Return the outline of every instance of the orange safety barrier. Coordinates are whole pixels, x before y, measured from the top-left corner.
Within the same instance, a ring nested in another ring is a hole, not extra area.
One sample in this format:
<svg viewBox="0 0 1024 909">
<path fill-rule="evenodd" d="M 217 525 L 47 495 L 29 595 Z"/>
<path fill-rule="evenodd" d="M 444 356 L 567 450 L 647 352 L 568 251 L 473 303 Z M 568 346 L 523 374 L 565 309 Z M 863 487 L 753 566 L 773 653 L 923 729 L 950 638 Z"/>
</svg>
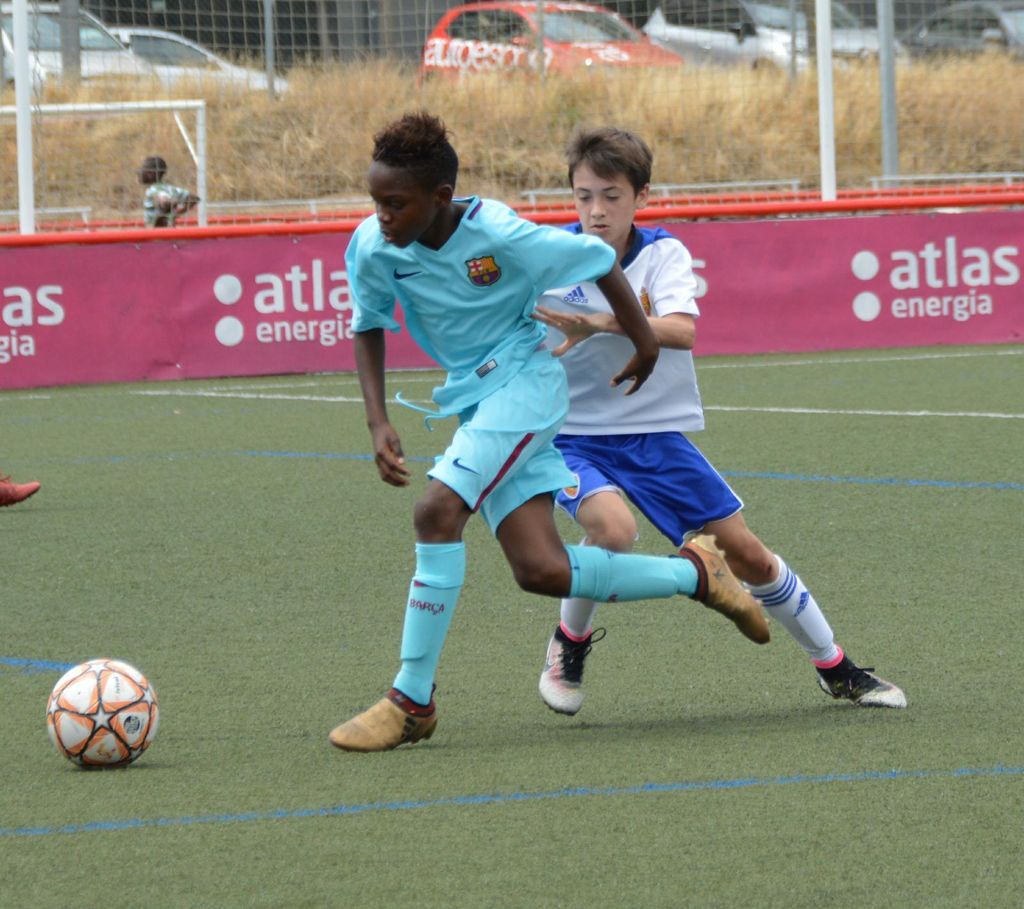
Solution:
<svg viewBox="0 0 1024 909">
<path fill-rule="evenodd" d="M 1024 205 L 1024 186 L 966 186 L 942 191 L 934 187 L 886 188 L 875 190 L 842 190 L 835 201 L 824 201 L 813 191 L 766 193 L 728 193 L 713 195 L 670 197 L 649 200 L 649 206 L 637 213 L 637 221 L 716 219 L 894 212 L 936 209 L 997 208 Z M 205 227 L 199 227 L 191 217 L 174 228 L 134 228 L 126 221 L 94 222 L 85 231 L 77 224 L 74 229 L 52 229 L 27 235 L 0 233 L 0 248 L 62 244 L 140 243 L 156 240 L 310 234 L 353 231 L 370 212 L 347 211 L 334 217 L 327 212 L 323 220 L 309 221 L 309 213 L 232 216 L 217 216 Z M 565 205 L 557 206 L 542 204 L 517 207 L 518 214 L 537 223 L 560 224 L 577 220 L 575 210 Z M 243 217 L 251 223 L 239 223 Z"/>
</svg>

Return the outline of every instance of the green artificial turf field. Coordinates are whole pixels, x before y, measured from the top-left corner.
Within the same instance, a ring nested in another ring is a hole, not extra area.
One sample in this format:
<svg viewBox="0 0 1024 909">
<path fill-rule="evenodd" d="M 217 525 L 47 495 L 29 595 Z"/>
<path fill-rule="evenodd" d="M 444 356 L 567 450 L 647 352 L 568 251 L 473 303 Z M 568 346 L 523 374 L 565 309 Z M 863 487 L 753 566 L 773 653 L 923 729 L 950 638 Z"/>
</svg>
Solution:
<svg viewBox="0 0 1024 909">
<path fill-rule="evenodd" d="M 516 590 L 496 543 L 478 518 L 468 528 L 469 568 L 438 676 L 439 729 L 430 741 L 378 756 L 342 754 L 326 743 L 329 728 L 379 698 L 393 679 L 413 549 L 411 511 L 428 465 L 452 427 L 428 433 L 417 415 L 396 405 L 391 412 L 418 477 L 409 490 L 394 490 L 376 478 L 355 377 L 342 374 L 0 392 L 0 470 L 44 484 L 35 498 L 0 512 L 4 564 L 0 597 L 0 906 L 7 907 L 614 907 L 1019 907 L 1024 779 L 1019 663 L 1024 646 L 1022 543 L 1024 523 L 1024 346 L 699 359 L 709 429 L 696 440 L 745 500 L 747 521 L 807 581 L 849 655 L 906 688 L 906 711 L 865 710 L 824 697 L 805 656 L 776 623 L 768 647 L 749 644 L 726 620 L 684 599 L 603 606 L 597 620 L 609 633 L 587 661 L 587 703 L 574 719 L 548 712 L 535 688 L 558 605 Z M 161 698 L 161 727 L 152 748 L 127 770 L 82 772 L 54 752 L 44 727 L 46 697 L 64 667 L 98 655 L 126 659 L 147 673 Z M 393 374 L 389 389 L 425 400 L 436 374 Z M 668 545 L 644 522 L 638 550 L 664 553 Z M 567 540 L 579 532 L 560 516 Z"/>
</svg>

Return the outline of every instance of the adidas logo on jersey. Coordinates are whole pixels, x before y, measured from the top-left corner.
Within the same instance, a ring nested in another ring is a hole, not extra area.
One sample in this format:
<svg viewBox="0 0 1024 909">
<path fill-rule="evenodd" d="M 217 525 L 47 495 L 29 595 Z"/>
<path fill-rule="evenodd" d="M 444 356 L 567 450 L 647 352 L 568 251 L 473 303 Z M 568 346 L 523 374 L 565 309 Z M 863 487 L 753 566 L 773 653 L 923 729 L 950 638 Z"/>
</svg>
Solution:
<svg viewBox="0 0 1024 909">
<path fill-rule="evenodd" d="M 587 297 L 581 286 L 577 285 L 575 288 L 562 298 L 563 302 L 567 304 L 584 305 L 588 302 Z"/>
</svg>

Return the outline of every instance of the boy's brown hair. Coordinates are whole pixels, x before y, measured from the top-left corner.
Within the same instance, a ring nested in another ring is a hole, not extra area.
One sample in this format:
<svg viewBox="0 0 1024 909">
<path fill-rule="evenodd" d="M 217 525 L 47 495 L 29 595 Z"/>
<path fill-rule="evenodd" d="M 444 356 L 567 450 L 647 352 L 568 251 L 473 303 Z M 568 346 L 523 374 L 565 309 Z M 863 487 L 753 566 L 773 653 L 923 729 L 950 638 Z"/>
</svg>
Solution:
<svg viewBox="0 0 1024 909">
<path fill-rule="evenodd" d="M 611 179 L 620 174 L 624 174 L 637 194 L 650 183 L 653 161 L 653 154 L 646 142 L 634 133 L 614 127 L 600 127 L 588 129 L 579 129 L 572 135 L 566 147 L 569 181 L 572 186 L 576 169 L 582 164 L 587 164 L 596 175 L 605 179 Z"/>
</svg>

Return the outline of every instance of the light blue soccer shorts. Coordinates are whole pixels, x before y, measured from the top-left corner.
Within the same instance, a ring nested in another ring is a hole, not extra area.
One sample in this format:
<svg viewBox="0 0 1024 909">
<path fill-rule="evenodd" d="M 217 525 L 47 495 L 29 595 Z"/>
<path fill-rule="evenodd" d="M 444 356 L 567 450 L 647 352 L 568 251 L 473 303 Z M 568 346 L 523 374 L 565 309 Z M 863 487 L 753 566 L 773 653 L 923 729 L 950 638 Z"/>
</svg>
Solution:
<svg viewBox="0 0 1024 909">
<path fill-rule="evenodd" d="M 728 518 L 742 509 L 743 503 L 693 443 L 679 432 L 599 436 L 559 435 L 555 443 L 575 476 L 573 484 L 559 491 L 555 502 L 575 519 L 577 510 L 586 497 L 602 490 L 620 490 L 631 500 L 647 519 L 677 547 L 681 546 L 687 534 L 700 531 L 707 523 Z"/>
<path fill-rule="evenodd" d="M 568 387 L 563 367 L 545 350 L 538 350 L 513 379 L 460 416 L 460 424 L 444 454 L 439 457 L 428 475 L 446 485 L 458 494 L 474 512 L 479 511 L 494 533 L 510 512 L 539 494 L 554 492 L 572 482 L 573 477 L 553 441 L 566 416 L 568 408 Z"/>
</svg>

